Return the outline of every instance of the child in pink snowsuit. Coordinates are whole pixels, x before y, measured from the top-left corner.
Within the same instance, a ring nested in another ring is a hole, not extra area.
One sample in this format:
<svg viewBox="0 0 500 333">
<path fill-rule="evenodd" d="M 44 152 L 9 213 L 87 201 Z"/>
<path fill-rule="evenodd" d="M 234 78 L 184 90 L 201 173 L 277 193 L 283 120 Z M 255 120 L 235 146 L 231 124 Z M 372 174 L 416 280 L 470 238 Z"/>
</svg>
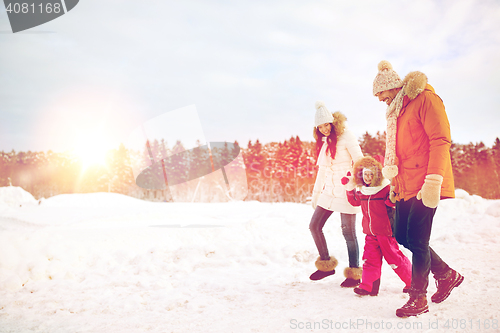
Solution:
<svg viewBox="0 0 500 333">
<path fill-rule="evenodd" d="M 382 165 L 376 159 L 366 156 L 354 163 L 352 180 L 345 176 L 342 181 L 346 186 L 348 202 L 353 206 L 361 206 L 363 215 L 362 223 L 363 231 L 366 235 L 363 257 L 364 262 L 363 267 L 361 284 L 354 289 L 355 293 L 362 296 L 366 295 L 377 296 L 379 290 L 381 273 L 382 259 L 383 257 L 405 284 L 404 292 L 408 291 L 411 285 L 412 266 L 410 261 L 400 250 L 397 242 L 393 235 L 389 216 L 394 208 L 394 204 L 389 200 L 390 182 L 382 176 Z M 358 192 L 355 187 L 361 188 Z"/>
</svg>

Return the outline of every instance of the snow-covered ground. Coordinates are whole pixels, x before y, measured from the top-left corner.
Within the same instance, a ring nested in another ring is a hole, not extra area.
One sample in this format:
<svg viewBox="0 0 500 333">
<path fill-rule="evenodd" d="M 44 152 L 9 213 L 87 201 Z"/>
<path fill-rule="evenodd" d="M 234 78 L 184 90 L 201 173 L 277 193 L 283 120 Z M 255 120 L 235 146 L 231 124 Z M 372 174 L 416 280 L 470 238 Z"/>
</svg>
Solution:
<svg viewBox="0 0 500 333">
<path fill-rule="evenodd" d="M 445 261 L 465 276 L 464 283 L 442 304 L 429 304 L 430 312 L 415 318 L 400 319 L 395 316 L 395 310 L 406 302 L 408 296 L 402 293 L 403 284 L 387 264 L 383 266 L 381 290 L 378 297 L 356 297 L 352 290 L 339 287 L 348 260 L 338 214 L 333 214 L 324 229 L 330 251 L 340 261 L 336 274 L 317 282 L 309 281 L 317 254 L 308 226 L 313 210 L 309 205 L 288 203 L 233 202 L 216 204 L 164 203 L 145 202 L 121 195 L 105 193 L 61 195 L 38 202 L 18 187 L 0 187 L 0 332 L 323 332 L 499 332 L 500 270 L 496 266 L 500 258 L 500 200 L 486 200 L 457 190 L 457 199 L 442 201 L 435 217 L 431 245 Z M 357 216 L 358 239 L 361 251 L 365 242 Z M 428 297 L 437 289 L 431 276 Z"/>
</svg>

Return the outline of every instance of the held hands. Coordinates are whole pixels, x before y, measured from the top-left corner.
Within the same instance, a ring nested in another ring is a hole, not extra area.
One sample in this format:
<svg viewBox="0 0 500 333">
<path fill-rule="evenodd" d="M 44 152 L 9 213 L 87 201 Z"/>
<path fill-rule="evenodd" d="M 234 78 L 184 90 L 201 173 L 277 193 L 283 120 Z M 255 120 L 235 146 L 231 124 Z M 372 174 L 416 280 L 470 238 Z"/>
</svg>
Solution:
<svg viewBox="0 0 500 333">
<path fill-rule="evenodd" d="M 422 201 L 424 205 L 430 208 L 436 208 L 440 200 L 441 189 L 441 185 L 443 181 L 443 176 L 436 174 L 430 174 L 425 177 L 424 183 L 421 189 L 417 195 L 417 199 Z"/>
<path fill-rule="evenodd" d="M 395 204 L 396 202 L 396 195 L 394 191 L 395 187 L 395 186 L 392 185 L 390 186 L 389 199 L 392 204 Z"/>
<path fill-rule="evenodd" d="M 345 176 L 341 179 L 341 183 L 343 184 L 347 191 L 351 191 L 354 190 L 355 186 L 354 182 L 353 177 L 350 171 L 348 171 L 346 176 Z"/>
<path fill-rule="evenodd" d="M 350 172 L 348 172 L 347 175 L 342 178 L 341 181 L 343 185 L 347 185 L 348 181 L 349 183 L 349 178 L 347 176 L 349 176 L 350 176 Z"/>
<path fill-rule="evenodd" d="M 388 195 L 385 201 L 386 206 L 390 207 L 394 209 L 396 201 L 395 194 L 394 190 L 395 186 L 391 185 L 390 188 Z"/>
</svg>

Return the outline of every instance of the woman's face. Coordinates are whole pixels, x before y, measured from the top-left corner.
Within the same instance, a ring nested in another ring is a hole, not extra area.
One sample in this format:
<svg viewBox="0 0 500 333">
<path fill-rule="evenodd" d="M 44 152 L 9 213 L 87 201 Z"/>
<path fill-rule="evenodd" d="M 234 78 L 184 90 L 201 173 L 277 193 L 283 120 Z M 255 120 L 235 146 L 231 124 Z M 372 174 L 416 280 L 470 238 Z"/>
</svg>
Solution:
<svg viewBox="0 0 500 333">
<path fill-rule="evenodd" d="M 325 136 L 329 136 L 331 131 L 331 125 L 330 123 L 326 123 L 318 126 L 318 130 Z"/>
</svg>

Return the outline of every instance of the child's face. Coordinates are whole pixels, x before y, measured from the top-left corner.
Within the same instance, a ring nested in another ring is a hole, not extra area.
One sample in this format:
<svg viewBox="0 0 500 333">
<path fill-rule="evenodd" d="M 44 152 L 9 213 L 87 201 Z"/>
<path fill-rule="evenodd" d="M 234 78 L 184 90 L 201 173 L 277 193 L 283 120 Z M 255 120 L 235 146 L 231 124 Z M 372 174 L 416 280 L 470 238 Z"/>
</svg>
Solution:
<svg viewBox="0 0 500 333">
<path fill-rule="evenodd" d="M 370 170 L 364 170 L 363 173 L 363 178 L 364 182 L 368 185 L 370 185 L 373 179 L 373 172 Z"/>
</svg>

